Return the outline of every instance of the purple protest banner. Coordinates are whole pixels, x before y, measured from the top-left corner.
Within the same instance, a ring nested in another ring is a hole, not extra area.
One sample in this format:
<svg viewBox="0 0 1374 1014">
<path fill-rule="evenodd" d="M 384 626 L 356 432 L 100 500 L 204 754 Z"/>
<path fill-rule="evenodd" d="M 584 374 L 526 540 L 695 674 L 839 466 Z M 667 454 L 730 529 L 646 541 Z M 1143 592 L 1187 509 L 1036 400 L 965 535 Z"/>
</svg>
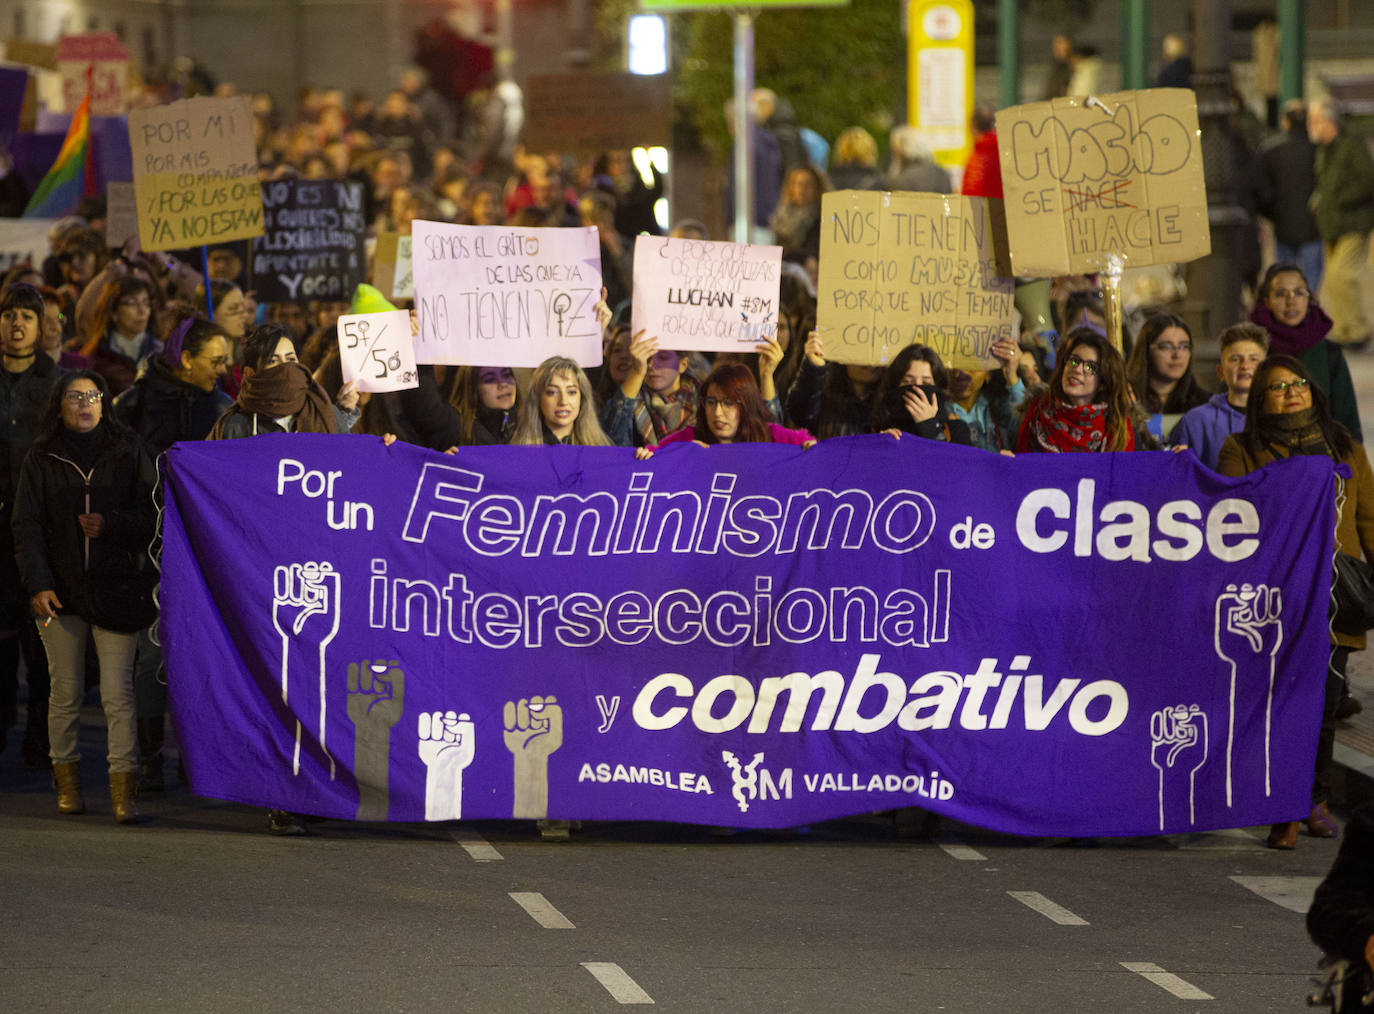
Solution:
<svg viewBox="0 0 1374 1014">
<path fill-rule="evenodd" d="M 531 817 L 659 820 L 774 828 L 914 804 L 978 825 L 1026 835 L 1133 835 L 1271 823 L 1307 813 L 1325 673 L 1334 501 L 1333 464 L 1325 457 L 1294 458 L 1238 480 L 1218 477 L 1187 454 L 995 455 L 942 443 L 881 435 L 825 441 L 809 451 L 775 445 L 675 446 L 642 463 L 620 448 L 480 447 L 447 456 L 370 438 L 279 435 L 224 443 L 179 444 L 169 453 L 160 622 L 175 718 L 193 788 L 200 794 L 333 817 L 400 820 Z"/>
</svg>

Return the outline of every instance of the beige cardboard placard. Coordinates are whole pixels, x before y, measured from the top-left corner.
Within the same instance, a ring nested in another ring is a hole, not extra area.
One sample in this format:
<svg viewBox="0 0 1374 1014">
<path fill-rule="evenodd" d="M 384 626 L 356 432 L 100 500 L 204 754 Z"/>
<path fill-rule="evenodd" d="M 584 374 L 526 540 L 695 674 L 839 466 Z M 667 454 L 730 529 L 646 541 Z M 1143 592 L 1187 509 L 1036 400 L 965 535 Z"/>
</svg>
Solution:
<svg viewBox="0 0 1374 1014">
<path fill-rule="evenodd" d="M 671 144 L 671 104 L 667 75 L 644 76 L 625 72 L 587 72 L 571 74 L 531 75 L 526 86 L 524 141 L 527 150 L 592 153 L 621 148 L 663 146 Z"/>
<path fill-rule="evenodd" d="M 990 346 L 1001 338 L 1015 339 L 1012 280 L 1005 256 L 1006 242 L 1000 202 L 983 198 L 901 192 L 837 191 L 823 195 L 819 271 L 818 320 L 827 359 L 839 363 L 880 365 L 891 361 L 902 348 L 914 342 L 932 347 L 948 367 L 975 370 L 995 367 Z"/>
<path fill-rule="evenodd" d="M 12 37 L 4 41 L 5 57 L 8 61 L 49 70 L 57 70 L 58 48 L 54 45 L 16 37 Z"/>
<path fill-rule="evenodd" d="M 1068 98 L 1013 107 L 999 112 L 996 120 L 1012 266 L 1017 275 L 1042 277 L 1107 270 L 1109 256 L 1118 253 L 1126 267 L 1193 260 L 1211 253 L 1206 194 L 1195 94 L 1189 89 L 1146 89 L 1086 98 Z"/>
<path fill-rule="evenodd" d="M 377 237 L 371 284 L 388 300 L 410 300 L 414 298 L 411 236 L 403 236 L 397 233 L 381 233 Z"/>
<path fill-rule="evenodd" d="M 257 161 L 249 96 L 226 98 L 196 98 L 129 113 L 129 127 L 141 246 L 148 250 L 175 249 L 258 236 L 264 232 L 261 190 L 257 177 Z"/>
</svg>

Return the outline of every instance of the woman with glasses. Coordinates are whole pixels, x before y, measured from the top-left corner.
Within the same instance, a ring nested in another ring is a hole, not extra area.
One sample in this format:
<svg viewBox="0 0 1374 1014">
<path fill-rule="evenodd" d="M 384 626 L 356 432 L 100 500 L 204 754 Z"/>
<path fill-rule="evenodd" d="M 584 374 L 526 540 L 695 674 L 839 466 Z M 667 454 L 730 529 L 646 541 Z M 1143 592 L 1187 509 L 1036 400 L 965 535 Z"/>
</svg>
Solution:
<svg viewBox="0 0 1374 1014">
<path fill-rule="evenodd" d="M 1354 477 L 1344 481 L 1338 501 L 1335 549 L 1374 562 L 1374 477 L 1365 450 L 1331 414 L 1325 394 L 1316 384 L 1312 374 L 1298 358 L 1286 355 L 1272 355 L 1256 369 L 1247 403 L 1245 429 L 1229 437 L 1220 451 L 1217 471 L 1224 476 L 1242 476 L 1280 459 L 1298 455 L 1323 455 L 1350 467 Z M 1305 821 L 1313 837 L 1335 837 L 1338 829 L 1327 808 L 1334 741 L 1335 710 L 1344 682 L 1349 653 L 1366 648 L 1366 635 L 1352 636 L 1332 631 L 1322 722 L 1318 741 L 1310 811 Z M 1297 844 L 1299 820 L 1273 824 L 1267 843 L 1271 849 L 1293 849 Z"/>
<path fill-rule="evenodd" d="M 229 340 L 229 369 L 220 381 L 220 386 L 231 398 L 237 397 L 243 378 L 243 366 L 245 358 L 244 343 L 252 322 L 255 307 L 235 283 L 219 278 L 210 280 L 209 302 L 213 307 L 213 321 L 223 328 Z M 203 282 L 195 289 L 194 304 L 198 312 L 207 306 L 207 297 Z"/>
<path fill-rule="evenodd" d="M 1341 347 L 1327 338 L 1334 323 L 1318 303 L 1303 272 L 1294 264 L 1275 264 L 1265 273 L 1250 320 L 1264 328 L 1270 335 L 1270 355 L 1290 355 L 1303 363 L 1314 382 L 1324 394 L 1332 416 L 1358 441 L 1363 442 L 1356 398 L 1347 361 Z"/>
<path fill-rule="evenodd" d="M 14 510 L 13 529 L 20 572 L 48 659 L 51 677 L 48 726 L 59 812 L 66 814 L 84 813 L 79 766 L 78 724 L 85 679 L 85 654 L 88 635 L 93 640 L 99 663 L 100 695 L 108 732 L 109 784 L 115 821 L 129 824 L 137 819 L 134 803 L 137 758 L 132 670 L 137 631 L 154 622 L 151 568 L 144 566 L 145 553 L 153 534 L 152 469 L 135 436 L 105 412 L 110 391 L 104 378 L 94 370 L 65 374 L 54 387 L 35 442 L 23 463 Z"/>
<path fill-rule="evenodd" d="M 1129 416 L 1130 406 L 1124 364 L 1120 354 L 1106 338 L 1091 328 L 1078 328 L 1067 335 L 1047 389 L 1031 399 L 1018 433 L 1016 452 L 1090 452 L 1129 451 L 1135 448 L 1134 432 Z"/>
<path fill-rule="evenodd" d="M 810 448 L 817 441 L 804 429 L 787 429 L 774 422 L 751 370 L 743 363 L 731 362 L 716 367 L 703 384 L 704 395 L 700 402 L 694 423 L 666 436 L 658 446 L 693 441 L 704 446 L 748 442 L 770 442 Z M 639 458 L 648 457 L 649 450 L 642 448 L 636 453 Z"/>
<path fill-rule="evenodd" d="M 932 349 L 920 344 L 913 344 L 903 349 L 886 368 L 878 385 L 872 429 L 898 437 L 904 433 L 926 438 L 965 445 L 972 445 L 972 436 L 968 424 L 953 416 L 948 406 L 948 376 L 939 357 Z"/>
<path fill-rule="evenodd" d="M 1140 327 L 1127 364 L 1127 376 L 1136 399 L 1146 413 L 1155 416 L 1162 414 L 1179 415 L 1206 402 L 1209 395 L 1196 381 L 1191 371 L 1191 356 L 1194 345 L 1190 329 L 1183 319 L 1172 314 L 1160 313 L 1150 315 Z"/>
<path fill-rule="evenodd" d="M 123 275 L 107 282 L 100 296 L 81 354 L 89 360 L 92 369 L 104 377 L 112 394 L 116 396 L 131 387 L 137 373 L 139 363 L 161 350 L 161 343 L 150 329 L 154 327 L 154 290 L 148 282 L 135 275 Z"/>
</svg>

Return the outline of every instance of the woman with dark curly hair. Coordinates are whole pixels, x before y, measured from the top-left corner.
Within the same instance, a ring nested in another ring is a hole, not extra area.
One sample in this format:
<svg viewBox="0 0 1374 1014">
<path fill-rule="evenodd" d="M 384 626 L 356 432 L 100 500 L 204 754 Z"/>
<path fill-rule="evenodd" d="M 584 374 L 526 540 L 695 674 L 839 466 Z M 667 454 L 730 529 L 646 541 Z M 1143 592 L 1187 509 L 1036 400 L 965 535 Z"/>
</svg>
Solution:
<svg viewBox="0 0 1374 1014">
<path fill-rule="evenodd" d="M 1091 328 L 1075 328 L 1065 340 L 1047 389 L 1031 400 L 1018 434 L 1016 451 L 1080 452 L 1130 451 L 1135 447 L 1134 431 L 1129 416 L 1130 406 L 1124 365 L 1121 355 L 1105 337 Z"/>
</svg>

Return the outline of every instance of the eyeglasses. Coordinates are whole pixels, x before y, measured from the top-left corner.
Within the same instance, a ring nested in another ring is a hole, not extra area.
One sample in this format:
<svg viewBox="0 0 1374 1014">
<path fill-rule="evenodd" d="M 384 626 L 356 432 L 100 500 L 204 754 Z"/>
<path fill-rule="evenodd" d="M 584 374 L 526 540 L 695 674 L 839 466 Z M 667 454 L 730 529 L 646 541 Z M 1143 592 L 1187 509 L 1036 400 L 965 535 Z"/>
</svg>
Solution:
<svg viewBox="0 0 1374 1014">
<path fill-rule="evenodd" d="M 1280 289 L 1275 289 L 1271 290 L 1271 295 L 1278 300 L 1286 300 L 1290 299 L 1301 300 L 1307 300 L 1310 296 L 1310 290 L 1304 288 L 1292 289 L 1294 290 Z"/>
<path fill-rule="evenodd" d="M 227 366 L 228 362 L 228 356 L 221 356 L 211 357 L 199 356 L 194 357 L 208 363 L 216 369 Z"/>
<path fill-rule="evenodd" d="M 87 392 L 77 391 L 69 391 L 63 394 L 64 401 L 73 405 L 94 405 L 100 403 L 103 396 L 101 392 L 97 390 Z"/>
<path fill-rule="evenodd" d="M 121 308 L 140 309 L 151 309 L 151 302 L 147 299 L 125 299 L 119 301 L 117 305 Z"/>
<path fill-rule="evenodd" d="M 1083 369 L 1088 375 L 1096 377 L 1099 373 L 1099 363 L 1095 361 L 1085 360 L 1075 355 L 1069 355 L 1066 360 L 1066 366 L 1068 370 Z"/>
<path fill-rule="evenodd" d="M 1176 344 L 1171 342 L 1157 342 L 1151 347 L 1168 355 L 1178 352 L 1189 353 L 1191 350 L 1191 343 L 1185 342 Z"/>
<path fill-rule="evenodd" d="M 1310 381 L 1304 378 L 1299 378 L 1292 381 L 1280 381 L 1266 386 L 1266 391 L 1278 394 L 1283 394 L 1290 388 L 1300 391 L 1306 390 L 1309 387 Z"/>
<path fill-rule="evenodd" d="M 731 410 L 740 408 L 740 402 L 732 399 L 721 399 L 713 397 L 707 397 L 705 400 L 705 405 L 708 410 L 722 409 Z"/>
</svg>

